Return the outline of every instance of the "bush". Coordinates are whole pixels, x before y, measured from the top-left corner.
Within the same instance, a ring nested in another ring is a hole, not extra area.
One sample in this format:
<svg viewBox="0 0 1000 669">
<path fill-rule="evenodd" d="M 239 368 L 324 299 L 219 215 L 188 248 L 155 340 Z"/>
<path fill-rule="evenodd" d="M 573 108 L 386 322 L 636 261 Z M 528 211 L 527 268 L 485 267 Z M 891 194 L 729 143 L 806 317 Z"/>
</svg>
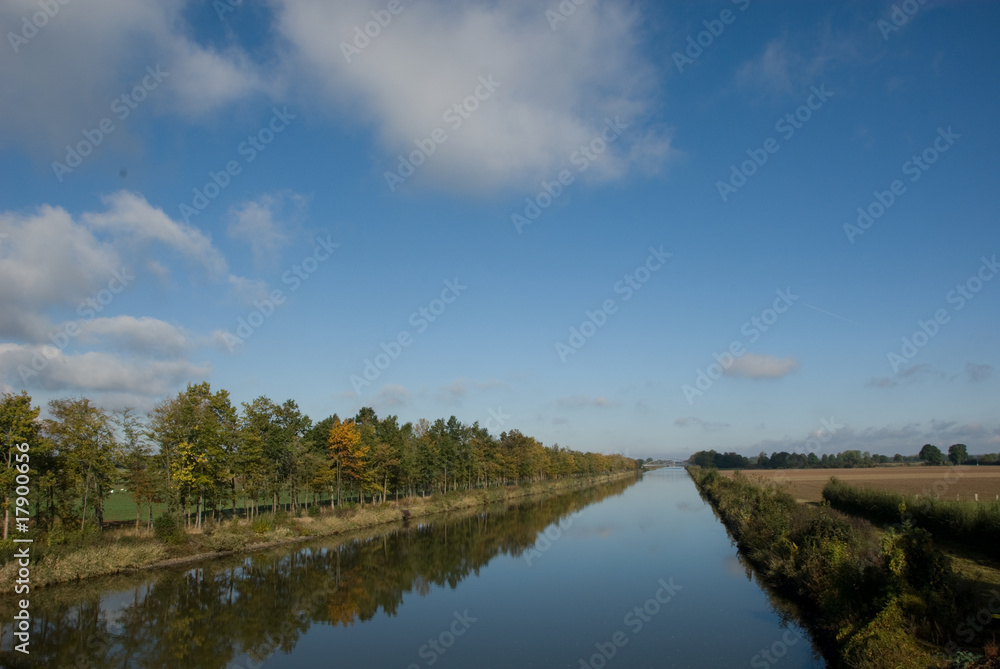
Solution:
<svg viewBox="0 0 1000 669">
<path fill-rule="evenodd" d="M 271 530 L 272 526 L 271 520 L 265 517 L 257 517 L 252 524 L 252 529 L 255 534 L 262 535 Z"/>
<path fill-rule="evenodd" d="M 226 532 L 219 532 L 214 534 L 207 540 L 207 544 L 212 551 L 234 551 L 239 550 L 246 546 L 247 542 L 246 538 L 243 536 Z"/>
<path fill-rule="evenodd" d="M 65 524 L 59 523 L 54 526 L 48 533 L 47 538 L 47 542 L 48 546 L 53 547 L 67 544 L 71 539 L 71 533 L 65 532 Z"/>
<path fill-rule="evenodd" d="M 897 524 L 907 522 L 930 531 L 940 539 L 952 540 L 977 550 L 991 553 L 1000 542 L 1000 505 L 990 502 L 953 501 L 930 498 L 909 499 L 901 494 L 847 485 L 833 478 L 823 490 L 823 497 L 832 507 L 880 524 Z"/>
<path fill-rule="evenodd" d="M 180 544 L 186 542 L 187 536 L 179 521 L 174 515 L 168 513 L 159 516 L 155 518 L 153 524 L 154 534 L 157 539 L 168 544 Z"/>
<path fill-rule="evenodd" d="M 855 667 L 859 669 L 879 669 L 887 667 L 928 667 L 928 656 L 920 648 L 908 632 L 908 625 L 896 601 L 892 601 L 883 608 L 873 620 L 846 640 L 841 656 L 844 666 Z"/>
</svg>

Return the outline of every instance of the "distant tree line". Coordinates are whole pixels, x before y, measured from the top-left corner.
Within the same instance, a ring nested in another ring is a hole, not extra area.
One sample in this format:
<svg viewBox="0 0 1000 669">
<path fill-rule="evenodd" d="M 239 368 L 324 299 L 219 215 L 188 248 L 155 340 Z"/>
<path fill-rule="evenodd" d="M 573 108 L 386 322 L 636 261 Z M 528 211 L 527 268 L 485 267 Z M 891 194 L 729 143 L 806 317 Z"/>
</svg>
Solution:
<svg viewBox="0 0 1000 669">
<path fill-rule="evenodd" d="M 108 411 L 82 397 L 49 401 L 49 419 L 39 420 L 40 410 L 26 393 L 0 395 L 0 483 L 4 492 L 4 539 L 8 536 L 17 471 L 16 444 L 30 443 L 31 514 L 35 523 L 46 528 L 58 521 L 84 530 L 88 521 L 100 528 L 104 522 L 104 504 L 114 485 L 122 485 L 135 503 L 137 528 L 146 509 L 151 524 L 154 505 L 166 504 L 170 512 L 182 512 L 197 526 L 208 512 L 214 517 L 243 510 L 252 515 L 262 500 L 276 510 L 280 499 L 291 511 L 315 505 L 325 497 L 337 505 L 381 501 L 394 497 L 525 483 L 571 476 L 592 476 L 639 469 L 641 462 L 619 455 L 606 455 L 545 445 L 515 429 L 494 436 L 477 422 L 467 426 L 455 418 L 399 424 L 397 416 L 378 417 L 372 408 L 363 408 L 353 417 L 342 419 L 335 414 L 314 423 L 291 399 L 279 404 L 263 396 L 236 408 L 226 390 L 212 391 L 208 383 L 193 384 L 142 416 L 131 409 Z"/>
<path fill-rule="evenodd" d="M 904 456 L 897 453 L 893 457 L 856 450 L 846 450 L 836 454 L 772 452 L 770 456 L 763 452 L 756 456 L 747 457 L 735 452 L 718 453 L 714 450 L 696 452 L 689 458 L 692 464 L 706 468 L 729 469 L 847 468 L 870 467 L 891 463 L 913 463 L 922 462 L 930 465 L 953 464 L 972 464 L 995 465 L 1000 464 L 1000 456 L 993 454 L 969 456 L 966 444 L 953 444 L 946 455 L 935 445 L 925 444 L 917 456 Z"/>
</svg>

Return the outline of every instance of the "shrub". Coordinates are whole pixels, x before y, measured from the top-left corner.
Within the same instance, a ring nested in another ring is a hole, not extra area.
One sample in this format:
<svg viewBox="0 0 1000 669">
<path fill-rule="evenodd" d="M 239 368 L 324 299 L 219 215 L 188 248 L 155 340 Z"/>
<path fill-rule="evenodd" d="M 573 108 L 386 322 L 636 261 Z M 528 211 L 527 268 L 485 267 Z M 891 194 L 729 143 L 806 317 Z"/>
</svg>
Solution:
<svg viewBox="0 0 1000 669">
<path fill-rule="evenodd" d="M 210 537 L 207 541 L 207 545 L 214 551 L 233 551 L 242 549 L 247 543 L 246 537 L 240 535 L 226 532 L 217 532 Z"/>
<path fill-rule="evenodd" d="M 179 544 L 183 543 L 187 540 L 187 536 L 182 527 L 178 519 L 172 514 L 166 513 L 155 518 L 153 524 L 154 534 L 157 539 L 168 544 Z"/>
<path fill-rule="evenodd" d="M 272 523 L 270 519 L 266 517 L 258 517 L 253 521 L 252 528 L 253 532 L 258 535 L 263 535 L 272 529 Z"/>
<path fill-rule="evenodd" d="M 930 659 L 920 648 L 909 633 L 906 621 L 898 604 L 893 600 L 881 610 L 875 618 L 849 638 L 843 648 L 841 658 L 845 666 L 854 667 L 858 669 L 881 669 L 885 667 L 927 667 Z"/>
<path fill-rule="evenodd" d="M 943 539 L 955 541 L 977 550 L 991 553 L 1000 542 L 1000 505 L 990 502 L 953 501 L 930 498 L 909 499 L 901 494 L 847 485 L 833 478 L 823 490 L 823 497 L 833 508 L 882 524 L 894 524 L 908 522 L 925 529 Z"/>
<path fill-rule="evenodd" d="M 47 538 L 47 544 L 51 547 L 53 547 L 67 544 L 71 538 L 71 533 L 65 532 L 65 525 L 58 523 L 49 532 Z"/>
</svg>

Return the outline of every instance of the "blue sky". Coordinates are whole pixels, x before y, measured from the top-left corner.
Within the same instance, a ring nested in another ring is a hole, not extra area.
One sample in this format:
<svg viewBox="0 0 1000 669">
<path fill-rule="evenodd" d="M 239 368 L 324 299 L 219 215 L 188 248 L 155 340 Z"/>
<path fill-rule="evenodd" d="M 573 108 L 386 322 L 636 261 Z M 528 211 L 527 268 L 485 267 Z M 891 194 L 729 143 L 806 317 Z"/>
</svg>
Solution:
<svg viewBox="0 0 1000 669">
<path fill-rule="evenodd" d="M 230 390 L 235 401 L 293 398 L 315 419 L 368 406 L 409 419 L 447 417 L 533 434 L 545 443 L 640 457 L 683 456 L 699 450 L 915 453 L 923 443 L 967 443 L 973 453 L 1000 451 L 996 336 L 1000 301 L 997 177 L 1000 7 L 990 2 L 604 2 L 374 2 L 265 1 L 46 3 L 14 0 L 0 10 L 5 41 L 0 50 L 0 382 L 5 390 L 27 389 L 37 401 L 83 394 L 108 407 L 149 407 L 195 381 Z"/>
</svg>

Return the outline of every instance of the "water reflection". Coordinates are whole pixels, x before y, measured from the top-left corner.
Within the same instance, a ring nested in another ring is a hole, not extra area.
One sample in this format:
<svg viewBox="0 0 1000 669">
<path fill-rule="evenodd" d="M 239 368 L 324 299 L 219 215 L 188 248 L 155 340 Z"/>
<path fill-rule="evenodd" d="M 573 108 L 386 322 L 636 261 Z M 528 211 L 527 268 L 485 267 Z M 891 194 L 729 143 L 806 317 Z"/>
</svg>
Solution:
<svg viewBox="0 0 1000 669">
<path fill-rule="evenodd" d="M 343 543 L 329 541 L 251 555 L 237 559 L 209 561 L 187 570 L 172 570 L 39 590 L 32 597 L 33 626 L 30 661 L 5 652 L 9 666 L 88 667 L 254 667 L 277 651 L 290 652 L 312 625 L 351 626 L 379 615 L 395 616 L 407 592 L 425 595 L 435 588 L 453 588 L 501 554 L 519 556 L 533 547 L 542 529 L 582 508 L 623 492 L 637 480 L 628 478 L 591 489 L 511 506 L 487 509 L 398 528 L 383 536 Z M 2 620 L 12 620 L 11 601 L 0 605 Z M 4 626 L 3 649 L 10 650 L 10 624 Z"/>
</svg>

